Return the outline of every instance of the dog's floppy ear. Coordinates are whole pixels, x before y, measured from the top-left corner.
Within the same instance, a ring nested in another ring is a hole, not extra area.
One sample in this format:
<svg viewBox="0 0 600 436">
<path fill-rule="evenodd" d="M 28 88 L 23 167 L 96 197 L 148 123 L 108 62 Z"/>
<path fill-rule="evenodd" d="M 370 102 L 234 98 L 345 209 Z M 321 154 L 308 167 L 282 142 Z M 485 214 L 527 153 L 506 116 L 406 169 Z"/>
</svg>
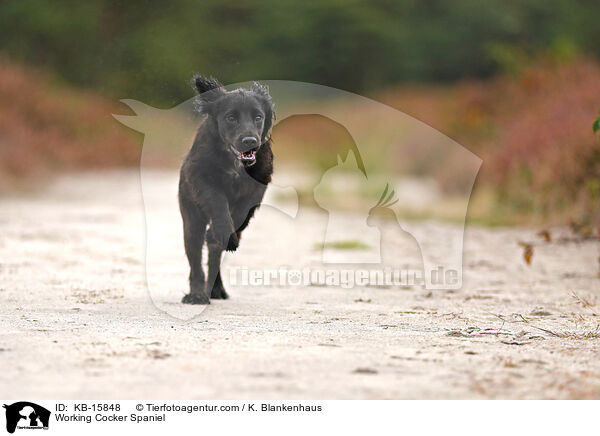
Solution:
<svg viewBox="0 0 600 436">
<path fill-rule="evenodd" d="M 192 83 L 194 87 L 198 93 L 200 95 L 208 91 L 215 90 L 220 90 L 221 93 L 223 93 L 223 86 L 218 80 L 213 77 L 205 77 L 201 75 L 197 74 L 192 77 Z"/>
<path fill-rule="evenodd" d="M 197 110 L 202 113 L 206 113 L 208 108 L 212 102 L 216 101 L 217 99 L 225 94 L 225 90 L 220 82 L 213 77 L 207 77 L 197 74 L 192 77 L 191 83 L 194 89 L 197 91 L 198 95 L 195 101 Z"/>
<path fill-rule="evenodd" d="M 250 90 L 257 94 L 262 98 L 263 102 L 263 109 L 265 112 L 265 121 L 261 139 L 263 143 L 266 141 L 270 133 L 272 126 L 274 118 L 275 120 L 274 106 L 269 90 L 268 86 L 257 82 L 254 82 Z"/>
</svg>

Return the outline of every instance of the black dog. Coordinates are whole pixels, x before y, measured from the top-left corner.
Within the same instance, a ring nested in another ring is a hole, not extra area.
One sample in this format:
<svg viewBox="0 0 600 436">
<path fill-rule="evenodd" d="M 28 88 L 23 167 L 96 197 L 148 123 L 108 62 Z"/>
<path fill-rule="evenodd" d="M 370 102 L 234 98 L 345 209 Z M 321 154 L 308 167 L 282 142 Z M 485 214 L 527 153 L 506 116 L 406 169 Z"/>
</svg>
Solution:
<svg viewBox="0 0 600 436">
<path fill-rule="evenodd" d="M 273 156 L 271 148 L 270 132 L 274 116 L 272 101 L 267 87 L 255 83 L 250 90 L 240 89 L 228 92 L 216 79 L 194 76 L 193 84 L 198 93 L 197 109 L 206 116 L 198 131 L 191 150 L 185 158 L 180 171 L 179 202 L 183 220 L 185 249 L 190 266 L 190 293 L 184 296 L 182 302 L 189 304 L 209 304 L 210 299 L 228 299 L 220 275 L 220 263 L 223 250 L 236 251 L 241 235 L 261 202 L 273 171 Z M 202 248 L 206 238 L 208 248 L 208 276 L 206 280 L 202 266 Z"/>
</svg>

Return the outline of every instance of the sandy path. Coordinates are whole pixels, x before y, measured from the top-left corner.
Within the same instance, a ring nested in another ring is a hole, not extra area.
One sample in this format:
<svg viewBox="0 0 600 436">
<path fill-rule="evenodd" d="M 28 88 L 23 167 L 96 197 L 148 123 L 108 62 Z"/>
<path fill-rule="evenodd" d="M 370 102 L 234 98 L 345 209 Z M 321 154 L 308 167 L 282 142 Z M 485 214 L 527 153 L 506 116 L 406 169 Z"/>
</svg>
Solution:
<svg viewBox="0 0 600 436">
<path fill-rule="evenodd" d="M 535 229 L 466 229 L 464 286 L 460 291 L 428 291 L 415 287 L 407 289 L 363 288 L 248 288 L 229 286 L 231 300 L 215 302 L 193 321 L 181 321 L 156 309 L 144 285 L 144 217 L 138 175 L 135 171 L 73 176 L 60 180 L 35 197 L 0 199 L 0 397 L 11 398 L 339 398 L 600 398 L 600 340 L 555 337 L 534 327 L 569 333 L 586 333 L 598 324 L 600 305 L 584 308 L 568 294 L 572 291 L 591 298 L 600 293 L 597 271 L 598 246 L 591 242 L 555 244 L 537 247 L 532 267 L 524 265 L 517 241 L 535 239 Z M 253 254 L 251 247 L 261 241 L 261 232 L 275 224 L 276 213 L 261 210 L 235 263 Z M 519 321 L 521 313 L 530 322 L 503 322 L 493 314 L 505 315 L 509 321 Z M 273 259 L 263 257 L 253 261 L 268 268 Z M 282 246 L 296 246 L 293 241 L 283 241 Z"/>
</svg>

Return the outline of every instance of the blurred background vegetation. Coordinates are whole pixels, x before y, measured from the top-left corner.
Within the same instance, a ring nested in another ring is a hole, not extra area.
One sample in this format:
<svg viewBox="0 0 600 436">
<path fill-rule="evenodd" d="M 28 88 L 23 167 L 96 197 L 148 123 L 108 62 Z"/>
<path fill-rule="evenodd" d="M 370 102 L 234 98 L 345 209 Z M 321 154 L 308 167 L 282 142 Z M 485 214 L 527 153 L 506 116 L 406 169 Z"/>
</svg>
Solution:
<svg viewBox="0 0 600 436">
<path fill-rule="evenodd" d="M 166 109 L 192 96 L 188 81 L 194 71 L 214 75 L 226 84 L 256 79 L 280 79 L 318 83 L 367 95 L 421 119 L 485 159 L 476 190 L 474 214 L 486 222 L 499 223 L 577 220 L 594 223 L 598 218 L 600 190 L 600 150 L 591 126 L 600 106 L 600 3 L 596 0 L 453 0 L 289 1 L 175 0 L 171 1 L 59 0 L 51 3 L 38 0 L 7 0 L 0 3 L 0 173 L 8 180 L 56 169 L 138 164 L 141 138 L 118 126 L 109 114 L 125 110 L 115 101 L 129 97 Z M 288 140 L 317 149 L 326 141 L 346 140 L 344 134 L 321 120 L 305 119 L 288 122 Z M 452 180 L 452 171 L 440 176 Z"/>
<path fill-rule="evenodd" d="M 579 51 L 600 57 L 600 3 L 593 0 L 485 0 L 388 0 L 358 1 L 325 0 L 293 1 L 173 0 L 168 2 L 153 0 L 130 2 L 114 0 L 60 0 L 50 4 L 37 0 L 3 1 L 0 6 L 0 35 L 3 52 L 15 60 L 46 68 L 57 80 L 95 89 L 105 94 L 135 98 L 154 104 L 175 104 L 189 96 L 188 78 L 194 70 L 217 76 L 229 84 L 257 78 L 305 81 L 357 92 L 380 89 L 403 81 L 446 82 L 464 78 L 487 77 L 502 71 L 519 69 L 524 59 L 543 50 L 553 57 L 568 57 Z"/>
</svg>

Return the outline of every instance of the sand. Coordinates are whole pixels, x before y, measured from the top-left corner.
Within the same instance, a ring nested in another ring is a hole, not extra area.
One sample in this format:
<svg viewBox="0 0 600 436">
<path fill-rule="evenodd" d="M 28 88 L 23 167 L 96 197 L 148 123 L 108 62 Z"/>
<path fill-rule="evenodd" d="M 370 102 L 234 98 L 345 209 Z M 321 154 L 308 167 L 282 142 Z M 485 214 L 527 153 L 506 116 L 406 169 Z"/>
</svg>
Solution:
<svg viewBox="0 0 600 436">
<path fill-rule="evenodd" d="M 418 286 L 393 287 L 359 286 L 348 289 L 319 286 L 271 287 L 228 285 L 231 298 L 203 308 L 181 309 L 197 316 L 185 321 L 162 310 L 170 305 L 177 314 L 187 267 L 178 256 L 165 256 L 165 293 L 156 305 L 145 283 L 145 219 L 138 171 L 75 174 L 62 177 L 33 194 L 0 199 L 0 396 L 8 399 L 41 398 L 66 399 L 129 398 L 213 399 L 365 399 L 600 398 L 600 339 L 591 338 L 600 320 L 598 264 L 598 241 L 570 242 L 568 229 L 550 228 L 556 242 L 544 243 L 536 228 L 488 228 L 468 226 L 465 235 L 463 288 L 456 290 L 428 290 Z M 226 260 L 225 267 L 249 264 L 260 269 L 282 264 L 282 256 L 290 256 L 301 264 L 315 261 L 313 226 L 318 212 L 307 211 L 289 232 L 289 219 L 279 211 L 262 207 L 244 237 L 240 251 Z M 451 225 L 428 221 L 416 224 L 435 235 L 457 230 Z M 525 265 L 519 240 L 536 242 L 532 265 Z M 265 233 L 279 228 L 277 242 L 266 243 Z M 157 173 L 156 184 L 170 179 Z M 408 254 L 398 244 L 399 256 Z"/>
</svg>

